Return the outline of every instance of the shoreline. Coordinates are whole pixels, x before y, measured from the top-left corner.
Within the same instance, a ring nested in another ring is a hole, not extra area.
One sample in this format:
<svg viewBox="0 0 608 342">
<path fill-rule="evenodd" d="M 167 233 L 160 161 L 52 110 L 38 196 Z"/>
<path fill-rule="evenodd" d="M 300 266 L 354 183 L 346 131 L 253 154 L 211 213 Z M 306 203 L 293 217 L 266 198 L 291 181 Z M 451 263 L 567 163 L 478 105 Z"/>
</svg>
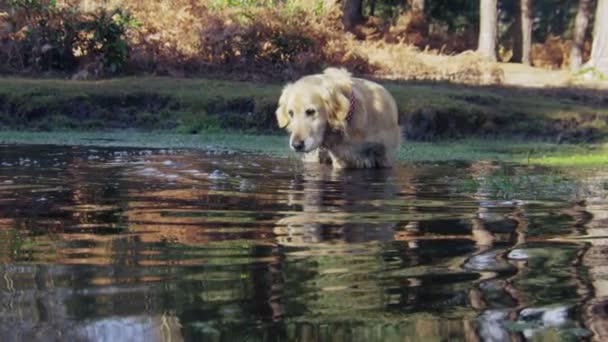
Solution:
<svg viewBox="0 0 608 342">
<path fill-rule="evenodd" d="M 194 79 L 163 77 L 127 77 L 92 81 L 79 81 L 52 79 L 0 78 L 0 129 L 16 131 L 88 131 L 133 129 L 174 133 L 227 132 L 242 132 L 258 134 L 279 134 L 274 113 L 282 85 L 277 83 L 261 83 L 207 79 Z M 572 87 L 550 88 L 528 88 L 508 86 L 470 86 L 441 82 L 404 82 L 378 80 L 387 87 L 396 100 L 404 133 L 410 141 L 438 141 L 463 138 L 516 139 L 553 141 L 559 143 L 600 142 L 608 137 L 608 94 L 602 90 Z"/>
<path fill-rule="evenodd" d="M 203 132 L 199 134 L 185 134 L 161 132 L 140 132 L 133 130 L 116 130 L 112 131 L 81 132 L 69 131 L 62 132 L 0 131 L 0 146 L 8 149 L 12 145 L 53 145 L 116 148 L 190 149 L 205 151 L 212 151 L 236 153 L 250 153 L 282 158 L 297 158 L 297 155 L 289 150 L 286 135 L 259 135 L 230 132 Z M 608 165 L 608 144 L 560 144 L 538 141 L 507 139 L 484 139 L 471 138 L 433 142 L 425 142 L 405 141 L 397 157 L 398 162 L 464 162 L 487 161 L 503 163 L 516 163 L 524 165 L 578 167 L 598 167 Z"/>
</svg>

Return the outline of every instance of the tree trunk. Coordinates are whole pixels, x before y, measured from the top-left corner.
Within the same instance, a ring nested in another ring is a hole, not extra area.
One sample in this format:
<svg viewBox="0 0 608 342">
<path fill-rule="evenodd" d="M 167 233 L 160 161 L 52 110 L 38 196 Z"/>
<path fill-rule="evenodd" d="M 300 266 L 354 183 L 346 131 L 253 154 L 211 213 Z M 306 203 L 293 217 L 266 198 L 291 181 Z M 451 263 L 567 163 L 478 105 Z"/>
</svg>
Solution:
<svg viewBox="0 0 608 342">
<path fill-rule="evenodd" d="M 478 52 L 491 59 L 496 61 L 496 48 L 497 26 L 497 0 L 480 0 L 480 28 L 478 46 Z"/>
<path fill-rule="evenodd" d="M 375 14 L 376 0 L 371 0 L 370 3 L 370 16 L 374 16 Z"/>
<path fill-rule="evenodd" d="M 591 57 L 588 65 L 595 68 L 605 75 L 608 75 L 608 0 L 598 0 L 595 18 L 593 43 L 592 46 Z"/>
<path fill-rule="evenodd" d="M 425 0 L 408 0 L 410 7 L 413 12 L 422 13 L 424 13 L 425 5 Z"/>
<path fill-rule="evenodd" d="M 513 55 L 511 59 L 511 62 L 521 63 L 527 65 L 531 65 L 532 30 L 532 0 L 519 0 L 519 2 L 516 6 L 516 16 L 514 36 Z"/>
<path fill-rule="evenodd" d="M 521 0 L 521 17 L 522 39 L 522 49 L 521 62 L 525 65 L 531 65 L 532 38 L 532 5 L 533 0 Z"/>
<path fill-rule="evenodd" d="M 570 57 L 570 67 L 572 72 L 577 72 L 581 67 L 583 59 L 583 50 L 586 32 L 588 27 L 590 14 L 590 4 L 591 0 L 579 0 L 578 9 L 575 21 L 575 25 L 573 35 L 573 44 Z"/>
<path fill-rule="evenodd" d="M 513 39 L 513 46 L 512 44 L 513 53 L 510 62 L 515 63 L 521 63 L 523 54 L 523 43 L 522 10 L 521 1 L 524 0 L 520 0 L 513 4 L 514 16 L 515 20 L 512 31 Z"/>
<path fill-rule="evenodd" d="M 362 7 L 363 0 L 345 0 L 343 3 L 343 16 L 342 21 L 344 26 L 346 30 L 351 30 L 363 22 Z"/>
</svg>

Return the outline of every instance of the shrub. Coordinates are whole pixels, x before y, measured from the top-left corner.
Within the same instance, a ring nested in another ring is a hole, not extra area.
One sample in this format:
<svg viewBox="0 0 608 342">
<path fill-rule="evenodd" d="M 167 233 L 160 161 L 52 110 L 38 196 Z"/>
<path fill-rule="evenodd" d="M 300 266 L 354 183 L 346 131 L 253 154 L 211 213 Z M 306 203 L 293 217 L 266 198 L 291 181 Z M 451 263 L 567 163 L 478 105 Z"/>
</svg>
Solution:
<svg viewBox="0 0 608 342">
<path fill-rule="evenodd" d="M 73 70 L 77 64 L 75 57 L 72 52 L 72 47 L 78 43 L 78 24 L 77 13 L 57 6 L 55 1 L 32 0 L 10 0 L 9 5 L 14 14 L 13 26 L 17 29 L 14 36 L 14 51 L 17 52 L 17 58 L 13 61 L 22 67 L 45 71 L 53 69 L 62 70 Z"/>
<path fill-rule="evenodd" d="M 500 79 L 485 61 L 460 58 L 450 65 L 435 55 L 445 53 L 454 54 L 470 48 L 470 42 L 476 40 L 466 28 L 460 28 L 455 35 L 441 29 L 449 24 L 439 25 L 422 17 L 395 13 L 390 20 L 374 16 L 352 33 L 344 30 L 341 20 L 342 12 L 337 2 L 322 0 L 265 0 L 261 1 L 243 0 L 108 0 L 90 7 L 81 0 L 62 0 L 60 5 L 54 0 L 10 0 L 9 7 L 0 2 L 0 72 L 30 71 L 36 73 L 47 71 L 74 73 L 76 78 L 97 77 L 126 71 L 176 76 L 218 76 L 223 78 L 284 80 L 319 71 L 327 66 L 343 66 L 358 74 L 371 74 L 410 79 L 431 79 L 474 82 L 493 82 Z M 415 48 L 426 49 L 424 54 Z"/>
<path fill-rule="evenodd" d="M 10 0 L 8 4 L 12 15 L 4 17 L 3 22 L 6 28 L 1 40 L 4 53 L 0 53 L 0 57 L 7 66 L 18 70 L 74 72 L 85 64 L 96 61 L 97 74 L 114 74 L 120 72 L 128 58 L 128 44 L 126 40 L 126 31 L 137 24 L 129 14 L 119 9 L 109 10 L 103 8 L 91 13 L 85 13 L 79 10 L 77 6 L 59 6 L 55 0 Z"/>
<path fill-rule="evenodd" d="M 192 3 L 186 0 L 175 0 L 170 5 L 162 1 L 153 3 L 131 2 L 130 10 L 146 24 L 136 32 L 132 41 L 134 65 L 144 70 L 152 70 L 161 74 L 179 75 L 219 73 L 223 76 L 232 76 L 238 78 L 268 78 L 279 79 L 292 78 L 303 73 L 320 70 L 325 65 L 343 65 L 355 71 L 366 72 L 374 70 L 362 53 L 352 50 L 354 37 L 340 29 L 339 8 L 319 8 L 319 2 L 302 2 L 301 6 L 293 0 L 273 7 L 251 1 L 210 1 L 208 8 L 203 1 Z M 161 18 L 157 17 L 158 12 L 167 13 Z"/>
<path fill-rule="evenodd" d="M 120 9 L 115 9 L 111 11 L 100 9 L 89 15 L 82 22 L 81 26 L 82 32 L 86 37 L 83 42 L 84 51 L 84 55 L 91 56 L 96 56 L 101 59 L 104 70 L 112 74 L 122 71 L 129 56 L 129 45 L 126 39 L 126 35 L 127 29 L 136 27 L 140 24 L 128 13 Z"/>
</svg>

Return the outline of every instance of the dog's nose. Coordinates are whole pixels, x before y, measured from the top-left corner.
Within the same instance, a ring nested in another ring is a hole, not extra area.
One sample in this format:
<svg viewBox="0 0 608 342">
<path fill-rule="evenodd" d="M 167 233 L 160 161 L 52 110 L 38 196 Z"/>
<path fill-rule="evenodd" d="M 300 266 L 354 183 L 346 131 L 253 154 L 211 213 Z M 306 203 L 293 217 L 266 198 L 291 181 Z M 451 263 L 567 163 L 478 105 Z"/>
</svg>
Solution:
<svg viewBox="0 0 608 342">
<path fill-rule="evenodd" d="M 294 150 L 299 152 L 304 150 L 305 144 L 303 140 L 300 140 L 296 141 L 292 141 L 291 145 Z"/>
</svg>

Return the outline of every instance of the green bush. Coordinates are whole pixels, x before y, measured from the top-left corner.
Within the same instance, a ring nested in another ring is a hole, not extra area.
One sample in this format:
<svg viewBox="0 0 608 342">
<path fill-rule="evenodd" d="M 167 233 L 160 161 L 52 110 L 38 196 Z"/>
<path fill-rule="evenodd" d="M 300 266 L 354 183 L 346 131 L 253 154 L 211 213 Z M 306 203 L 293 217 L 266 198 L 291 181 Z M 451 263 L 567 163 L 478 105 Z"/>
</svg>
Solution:
<svg viewBox="0 0 608 342">
<path fill-rule="evenodd" d="M 77 45 L 79 40 L 77 20 L 78 14 L 74 11 L 57 7 L 56 1 L 32 0 L 10 0 L 9 4 L 14 13 L 21 32 L 26 33 L 24 37 L 17 37 L 20 62 L 26 68 L 45 71 L 52 70 L 73 70 L 78 65 L 73 52 L 73 47 Z"/>
<path fill-rule="evenodd" d="M 128 59 L 129 45 L 125 38 L 126 33 L 128 29 L 140 25 L 129 13 L 120 9 L 116 9 L 112 11 L 101 9 L 92 15 L 90 19 L 83 21 L 81 26 L 84 32 L 88 32 L 92 34 L 91 38 L 85 40 L 86 53 L 89 55 L 100 56 L 104 69 L 112 75 L 123 70 L 125 64 Z"/>
<path fill-rule="evenodd" d="M 11 35 L 10 44 L 11 58 L 1 56 L 15 67 L 35 71 L 56 71 L 73 72 L 84 66 L 90 67 L 92 63 L 96 74 L 115 74 L 123 70 L 125 64 L 128 59 L 129 47 L 126 37 L 127 30 L 138 25 L 130 14 L 120 9 L 100 9 L 92 13 L 84 13 L 75 6 L 58 6 L 56 0 L 9 0 L 8 4 L 13 14 L 12 23 L 17 34 Z"/>
</svg>

